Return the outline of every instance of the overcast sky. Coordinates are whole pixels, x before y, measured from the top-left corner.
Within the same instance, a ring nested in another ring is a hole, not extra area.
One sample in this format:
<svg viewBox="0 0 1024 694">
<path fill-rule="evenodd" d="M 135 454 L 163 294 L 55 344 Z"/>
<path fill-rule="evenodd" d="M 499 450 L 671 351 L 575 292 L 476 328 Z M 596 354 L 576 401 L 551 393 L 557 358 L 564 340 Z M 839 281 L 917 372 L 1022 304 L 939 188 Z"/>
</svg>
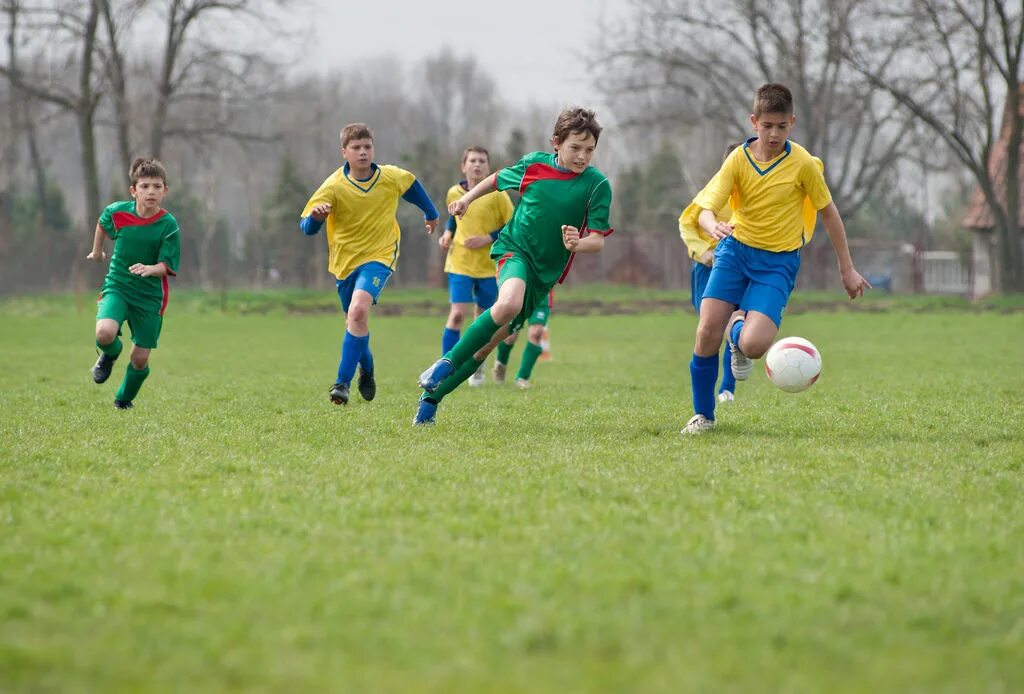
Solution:
<svg viewBox="0 0 1024 694">
<path fill-rule="evenodd" d="M 409 65 L 447 45 L 461 55 L 472 54 L 495 79 L 502 96 L 510 100 L 562 106 L 571 103 L 590 105 L 597 100 L 592 78 L 585 74 L 581 53 L 604 41 L 595 28 L 599 19 L 623 15 L 629 0 L 517 0 L 511 3 L 475 2 L 471 0 L 431 0 L 414 4 L 374 1 L 354 3 L 337 0 L 314 0 L 318 7 L 315 43 L 308 46 L 309 65 L 352 66 L 352 62 L 382 54 L 396 54 Z"/>
</svg>

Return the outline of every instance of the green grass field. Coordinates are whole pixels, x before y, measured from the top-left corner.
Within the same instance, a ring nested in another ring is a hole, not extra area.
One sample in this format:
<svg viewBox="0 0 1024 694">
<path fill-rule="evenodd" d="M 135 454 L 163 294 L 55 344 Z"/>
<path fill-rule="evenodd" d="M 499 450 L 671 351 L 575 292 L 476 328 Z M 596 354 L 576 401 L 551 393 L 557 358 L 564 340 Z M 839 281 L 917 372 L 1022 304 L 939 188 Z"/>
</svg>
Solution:
<svg viewBox="0 0 1024 694">
<path fill-rule="evenodd" d="M 867 312 L 793 312 L 782 333 L 809 337 L 824 354 L 824 375 L 811 391 L 791 396 L 771 388 L 759 367 L 710 435 L 688 440 L 677 433 L 690 414 L 688 364 L 695 318 L 690 312 L 576 316 L 555 314 L 551 326 L 555 361 L 538 365 L 531 391 L 493 385 L 458 391 L 441 406 L 437 427 L 414 430 L 415 378 L 439 351 L 442 316 L 376 317 L 371 326 L 380 389 L 375 403 L 328 404 L 343 326 L 337 313 L 272 310 L 280 295 L 226 301 L 190 299 L 171 305 L 151 374 L 132 412 L 110 406 L 126 360 L 103 387 L 91 383 L 93 317 L 65 296 L 0 303 L 0 525 L 0 687 L 1 691 L 575 692 L 579 691 L 1008 692 L 1024 689 L 1024 313 L 1009 304 L 983 309 L 931 302 L 879 304 Z M 383 304 L 419 300 L 411 290 L 384 297 Z M 265 309 L 239 310 L 250 299 Z"/>
</svg>

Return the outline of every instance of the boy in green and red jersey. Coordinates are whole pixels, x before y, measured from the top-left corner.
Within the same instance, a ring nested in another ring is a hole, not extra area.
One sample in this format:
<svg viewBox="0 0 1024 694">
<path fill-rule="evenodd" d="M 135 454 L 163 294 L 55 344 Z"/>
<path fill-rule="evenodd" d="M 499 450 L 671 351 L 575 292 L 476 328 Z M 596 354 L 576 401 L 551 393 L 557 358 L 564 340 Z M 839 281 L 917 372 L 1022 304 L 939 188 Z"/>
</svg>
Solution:
<svg viewBox="0 0 1024 694">
<path fill-rule="evenodd" d="M 575 107 L 564 110 L 556 121 L 551 141 L 555 152 L 536 152 L 526 155 L 516 164 L 486 178 L 460 198 L 449 205 L 449 213 L 461 217 L 473 201 L 492 191 L 516 188 L 522 196 L 520 204 L 492 247 L 491 256 L 497 261 L 499 290 L 497 301 L 477 318 L 454 347 L 420 376 L 419 385 L 423 388 L 414 425 L 432 424 L 440 400 L 473 374 L 499 342 L 521 326 L 546 299 L 553 286 L 565 278 L 576 252 L 597 253 L 604 247 L 604 237 L 613 233 L 608 221 L 612 196 L 610 184 L 604 174 L 589 165 L 601 132 L 593 111 Z"/>
<path fill-rule="evenodd" d="M 121 326 L 127 319 L 132 335 L 133 347 L 124 379 L 115 396 L 114 405 L 120 409 L 129 409 L 149 373 L 148 362 L 150 351 L 157 347 L 168 297 L 168 276 L 176 275 L 180 257 L 180 232 L 175 218 L 160 206 L 168 191 L 165 168 L 155 159 L 138 158 L 130 166 L 132 200 L 112 203 L 102 212 L 96 227 L 92 250 L 86 258 L 100 263 L 107 258 L 103 248 L 104 237 L 114 240 L 109 269 L 101 289 L 97 310 L 96 344 L 101 353 L 92 370 L 94 381 L 99 384 L 108 380 L 114 363 L 122 351 Z"/>
</svg>

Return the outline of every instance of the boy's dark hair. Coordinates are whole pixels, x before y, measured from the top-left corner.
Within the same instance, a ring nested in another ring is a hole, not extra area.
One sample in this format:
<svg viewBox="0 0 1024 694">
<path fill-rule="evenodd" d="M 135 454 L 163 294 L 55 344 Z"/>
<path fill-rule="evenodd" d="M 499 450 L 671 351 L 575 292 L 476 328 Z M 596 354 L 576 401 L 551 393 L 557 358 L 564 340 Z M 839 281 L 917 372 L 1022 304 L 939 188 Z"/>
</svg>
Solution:
<svg viewBox="0 0 1024 694">
<path fill-rule="evenodd" d="M 341 144 L 342 148 L 346 147 L 348 143 L 354 140 L 367 139 L 373 140 L 373 133 L 365 123 L 352 123 L 343 127 L 340 134 Z"/>
<path fill-rule="evenodd" d="M 486 156 L 489 162 L 490 160 L 489 155 L 489 151 L 482 146 L 478 145 L 470 145 L 463 151 L 461 162 L 465 164 L 469 154 L 473 152 L 481 153 Z"/>
<path fill-rule="evenodd" d="M 562 111 L 558 117 L 554 126 L 553 135 L 559 142 L 564 142 L 570 134 L 576 132 L 593 134 L 596 143 L 599 139 L 602 128 L 597 122 L 594 111 L 578 107 L 569 107 Z"/>
<path fill-rule="evenodd" d="M 761 86 L 757 89 L 753 105 L 753 115 L 759 116 L 765 113 L 780 113 L 788 115 L 793 114 L 793 99 L 791 91 L 783 85 L 775 83 L 769 83 Z"/>
<path fill-rule="evenodd" d="M 129 171 L 129 176 L 132 186 L 136 185 L 139 179 L 144 178 L 160 178 L 166 187 L 167 183 L 167 177 L 165 169 L 161 162 L 155 158 L 147 157 L 139 157 L 134 160 L 131 165 Z"/>
<path fill-rule="evenodd" d="M 726 144 L 722 157 L 724 161 L 730 154 L 737 148 L 741 147 L 745 143 L 741 142 L 734 142 Z"/>
</svg>

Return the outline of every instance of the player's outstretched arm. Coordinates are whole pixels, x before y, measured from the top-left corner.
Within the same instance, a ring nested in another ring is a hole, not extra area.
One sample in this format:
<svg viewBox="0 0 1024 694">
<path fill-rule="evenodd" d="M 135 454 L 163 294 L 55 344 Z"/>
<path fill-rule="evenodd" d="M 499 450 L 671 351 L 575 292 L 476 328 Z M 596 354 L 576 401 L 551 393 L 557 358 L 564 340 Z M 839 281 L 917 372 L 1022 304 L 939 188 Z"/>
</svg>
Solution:
<svg viewBox="0 0 1024 694">
<path fill-rule="evenodd" d="M 698 218 L 698 224 L 707 234 L 713 238 L 720 240 L 732 235 L 734 229 L 733 225 L 718 220 L 715 212 L 709 209 L 702 209 Z"/>
<path fill-rule="evenodd" d="M 456 216 L 461 218 L 465 213 L 469 205 L 475 200 L 482 196 L 497 190 L 496 174 L 491 174 L 484 179 L 472 189 L 464 194 L 461 198 L 451 203 L 448 207 L 449 214 Z"/>
<path fill-rule="evenodd" d="M 91 252 L 87 255 L 87 259 L 102 263 L 106 258 L 106 254 L 103 249 L 103 243 L 106 236 L 105 232 L 99 223 L 97 223 L 94 234 L 94 238 Z"/>
<path fill-rule="evenodd" d="M 300 230 L 307 236 L 314 235 L 318 233 L 323 223 L 329 215 L 332 208 L 331 203 L 319 203 L 312 208 L 309 215 L 300 219 Z"/>
<path fill-rule="evenodd" d="M 864 291 L 871 288 L 870 283 L 859 274 L 853 264 L 852 257 L 850 253 L 844 224 L 834 202 L 830 202 L 827 206 L 819 211 L 824 226 L 837 255 L 842 282 L 848 295 L 852 299 L 863 295 Z"/>
<path fill-rule="evenodd" d="M 562 225 L 563 242 L 567 250 L 578 253 L 595 253 L 599 252 L 603 249 L 605 241 L 604 235 L 600 233 L 590 233 L 585 236 L 581 236 L 579 229 L 573 226 L 567 225 Z"/>
</svg>

